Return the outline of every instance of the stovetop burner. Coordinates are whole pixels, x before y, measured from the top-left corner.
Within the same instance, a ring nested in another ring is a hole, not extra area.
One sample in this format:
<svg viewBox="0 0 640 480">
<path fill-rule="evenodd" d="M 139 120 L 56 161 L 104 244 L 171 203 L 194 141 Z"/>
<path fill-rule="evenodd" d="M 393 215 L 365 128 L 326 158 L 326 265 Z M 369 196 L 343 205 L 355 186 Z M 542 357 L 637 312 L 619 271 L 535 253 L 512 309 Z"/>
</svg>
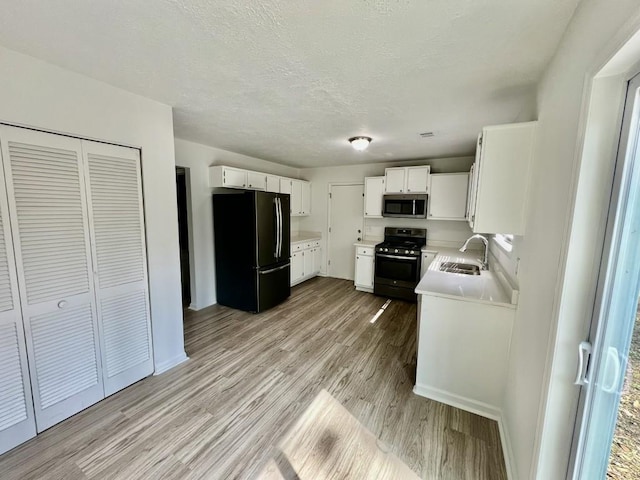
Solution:
<svg viewBox="0 0 640 480">
<path fill-rule="evenodd" d="M 421 248 L 426 244 L 426 229 L 399 228 L 391 227 L 385 227 L 385 241 L 377 245 L 375 250 L 384 254 L 412 256 L 419 256 L 421 252 Z"/>
</svg>

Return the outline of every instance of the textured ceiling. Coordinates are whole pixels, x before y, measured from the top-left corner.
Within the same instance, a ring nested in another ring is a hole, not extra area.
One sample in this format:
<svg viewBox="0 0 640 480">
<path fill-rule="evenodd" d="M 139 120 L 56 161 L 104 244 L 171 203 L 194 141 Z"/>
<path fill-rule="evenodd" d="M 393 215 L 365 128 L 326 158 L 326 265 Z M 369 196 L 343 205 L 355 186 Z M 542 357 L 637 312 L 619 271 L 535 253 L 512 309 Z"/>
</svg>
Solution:
<svg viewBox="0 0 640 480">
<path fill-rule="evenodd" d="M 477 133 L 483 125 L 511 122 L 533 110 L 534 88 L 559 41 L 579 0 L 338 0 L 304 1 L 280 0 L 22 0 L 5 2 L 0 17 L 0 44 L 69 69 L 173 106 L 176 136 L 244 154 L 301 167 L 472 154 Z M 345 139 L 362 133 L 375 139 L 366 153 L 352 151 Z M 419 139 L 419 132 L 435 131 L 433 139 Z"/>
</svg>

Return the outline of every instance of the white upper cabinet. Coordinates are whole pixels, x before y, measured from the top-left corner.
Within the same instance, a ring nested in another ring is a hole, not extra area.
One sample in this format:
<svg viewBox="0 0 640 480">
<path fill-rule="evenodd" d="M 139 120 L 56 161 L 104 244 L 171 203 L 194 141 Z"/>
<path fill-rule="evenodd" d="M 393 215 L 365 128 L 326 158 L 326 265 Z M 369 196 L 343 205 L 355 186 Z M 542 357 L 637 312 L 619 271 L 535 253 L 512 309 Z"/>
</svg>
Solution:
<svg viewBox="0 0 640 480">
<path fill-rule="evenodd" d="M 288 178 L 280 178 L 280 193 L 287 194 L 291 194 L 292 192 L 292 184 L 293 180 Z"/>
<path fill-rule="evenodd" d="M 523 235 L 525 231 L 525 213 L 534 143 L 537 122 L 522 123 L 484 127 L 478 141 L 478 148 L 471 181 L 471 192 L 469 203 L 468 221 L 474 233 L 499 233 Z"/>
<path fill-rule="evenodd" d="M 385 177 L 367 177 L 365 180 L 364 209 L 365 217 L 372 218 L 382 218 L 383 201 Z"/>
<path fill-rule="evenodd" d="M 290 202 L 291 206 L 291 216 L 302 216 L 309 215 L 311 210 L 311 190 L 310 183 L 302 180 L 295 180 L 291 180 L 291 193 L 290 191 L 291 198 Z"/>
<path fill-rule="evenodd" d="M 406 193 L 405 176 L 406 168 L 389 168 L 385 170 L 385 193 Z"/>
<path fill-rule="evenodd" d="M 406 170 L 406 177 L 407 193 L 429 193 L 429 186 L 430 166 L 420 166 L 418 167 L 408 167 Z"/>
<path fill-rule="evenodd" d="M 310 182 L 302 181 L 302 215 L 311 215 L 311 186 Z"/>
<path fill-rule="evenodd" d="M 469 177 L 468 173 L 464 172 L 462 173 L 430 174 L 430 192 L 428 204 L 428 219 L 433 220 L 466 220 Z"/>
<path fill-rule="evenodd" d="M 247 182 L 247 171 L 231 167 L 221 166 L 217 166 L 213 167 L 210 167 L 210 185 L 214 187 L 241 188 L 246 188 Z"/>
<path fill-rule="evenodd" d="M 248 171 L 247 174 L 247 183 L 249 189 L 260 190 L 267 190 L 267 178 L 266 174 L 258 172 Z"/>
<path fill-rule="evenodd" d="M 258 190 L 292 195 L 290 203 L 291 207 L 290 216 L 305 216 L 311 214 L 311 184 L 307 181 L 289 178 L 231 167 L 223 166 L 213 166 L 209 168 L 209 186 L 213 188 L 233 188 Z"/>
<path fill-rule="evenodd" d="M 267 173 L 266 178 L 266 188 L 267 192 L 280 193 L 280 177 L 273 175 L 268 175 Z"/>
<path fill-rule="evenodd" d="M 429 192 L 429 184 L 430 166 L 419 166 L 415 167 L 397 167 L 385 169 L 385 193 L 395 193 L 424 194 Z"/>
</svg>

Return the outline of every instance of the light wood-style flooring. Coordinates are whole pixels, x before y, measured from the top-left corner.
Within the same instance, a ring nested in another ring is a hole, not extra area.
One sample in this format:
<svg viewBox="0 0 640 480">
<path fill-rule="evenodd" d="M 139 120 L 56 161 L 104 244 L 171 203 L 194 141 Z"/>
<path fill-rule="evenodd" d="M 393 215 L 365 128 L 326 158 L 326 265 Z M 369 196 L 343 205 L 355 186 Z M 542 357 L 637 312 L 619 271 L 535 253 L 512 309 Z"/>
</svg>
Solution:
<svg viewBox="0 0 640 480">
<path fill-rule="evenodd" d="M 52 428 L 0 458 L 1 479 L 218 479 L 255 477 L 271 459 L 275 449 L 323 388 L 368 430 L 386 444 L 397 457 L 423 479 L 506 479 L 504 464 L 496 422 L 412 394 L 415 375 L 416 305 L 394 300 L 375 324 L 368 323 L 385 299 L 353 290 L 352 282 L 319 277 L 293 288 L 290 300 L 258 316 L 218 306 L 185 315 L 185 340 L 189 361 L 160 376 L 147 378 Z"/>
</svg>

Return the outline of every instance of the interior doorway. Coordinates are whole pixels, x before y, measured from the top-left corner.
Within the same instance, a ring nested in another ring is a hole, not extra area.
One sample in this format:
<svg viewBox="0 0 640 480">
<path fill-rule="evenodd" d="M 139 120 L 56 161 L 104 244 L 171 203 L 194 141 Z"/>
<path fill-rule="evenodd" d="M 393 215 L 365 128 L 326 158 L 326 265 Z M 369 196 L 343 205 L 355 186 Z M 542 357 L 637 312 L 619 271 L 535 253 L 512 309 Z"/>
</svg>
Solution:
<svg viewBox="0 0 640 480">
<path fill-rule="evenodd" d="M 329 201 L 328 252 L 327 272 L 330 277 L 353 280 L 355 268 L 355 250 L 354 243 L 358 241 L 363 237 L 364 221 L 364 186 L 361 182 L 351 184 L 329 184 Z"/>
<path fill-rule="evenodd" d="M 179 238 L 180 260 L 181 274 L 182 296 L 182 302 L 183 308 L 188 308 L 191 304 L 191 286 L 190 263 L 189 240 L 189 219 L 188 196 L 189 185 L 188 184 L 188 169 L 183 167 L 176 167 L 176 183 L 177 199 L 178 221 Z"/>
</svg>

